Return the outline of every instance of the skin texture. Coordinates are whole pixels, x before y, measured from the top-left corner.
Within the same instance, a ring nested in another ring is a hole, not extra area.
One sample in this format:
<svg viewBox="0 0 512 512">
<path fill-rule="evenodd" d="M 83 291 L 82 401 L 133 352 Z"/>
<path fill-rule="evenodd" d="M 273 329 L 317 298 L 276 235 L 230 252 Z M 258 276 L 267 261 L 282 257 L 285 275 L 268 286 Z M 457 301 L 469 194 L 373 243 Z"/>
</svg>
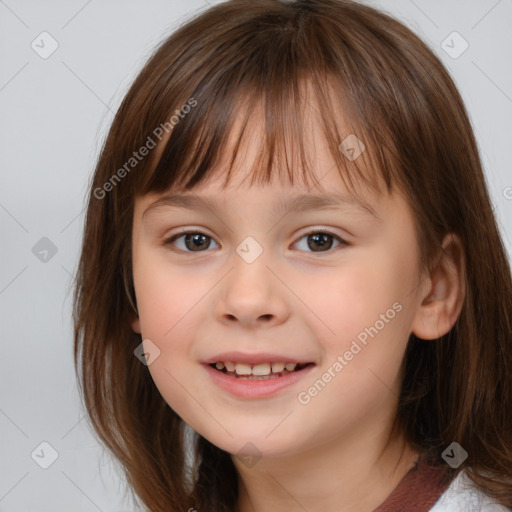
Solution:
<svg viewBox="0 0 512 512">
<path fill-rule="evenodd" d="M 246 139 L 233 177 L 226 190 L 222 190 L 224 158 L 214 179 L 195 188 L 192 193 L 226 202 L 214 211 L 161 206 L 142 214 L 161 194 L 149 194 L 136 200 L 133 223 L 133 273 L 138 312 L 131 327 L 159 348 L 160 354 L 148 368 L 163 398 L 194 430 L 231 455 L 239 474 L 241 512 L 277 510 L 298 511 L 371 511 L 384 501 L 415 462 L 417 454 L 399 437 L 387 442 L 396 410 L 401 381 L 400 369 L 410 332 L 427 341 L 449 332 L 460 311 L 464 290 L 460 275 L 461 261 L 458 250 L 447 252 L 431 275 L 421 276 L 418 271 L 418 250 L 412 212 L 401 194 L 375 196 L 361 188 L 361 194 L 379 214 L 381 221 L 346 206 L 328 210 L 274 215 L 271 208 L 277 201 L 304 193 L 347 192 L 318 129 L 310 132 L 316 177 L 321 183 L 309 187 L 299 182 L 249 186 L 243 179 L 259 148 L 258 130 L 263 126 L 255 121 L 253 138 Z M 231 396 L 214 385 L 199 361 L 228 350 L 278 352 L 317 363 L 311 375 L 269 398 L 245 400 Z M 300 404 L 296 396 L 307 389 L 350 348 L 352 341 L 366 328 L 372 326 L 397 302 L 402 308 L 385 325 L 308 404 Z M 163 241 L 185 229 L 207 234 L 202 251 L 193 251 L 193 242 L 186 246 L 184 236 L 168 246 Z M 247 236 L 252 236 L 264 250 L 250 265 L 235 250 Z M 344 245 L 329 237 L 323 250 L 305 235 L 311 228 L 336 235 L 351 245 Z M 250 467 L 239 456 L 247 442 L 257 447 L 260 459 Z M 447 249 L 459 247 L 457 237 L 449 236 L 443 241 Z"/>
</svg>

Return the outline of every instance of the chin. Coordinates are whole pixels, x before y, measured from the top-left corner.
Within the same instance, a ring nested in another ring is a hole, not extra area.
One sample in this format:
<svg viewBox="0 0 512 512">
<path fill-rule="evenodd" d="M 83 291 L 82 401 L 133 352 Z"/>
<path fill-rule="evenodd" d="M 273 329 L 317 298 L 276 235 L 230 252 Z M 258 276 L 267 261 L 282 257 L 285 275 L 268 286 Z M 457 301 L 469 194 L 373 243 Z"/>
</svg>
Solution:
<svg viewBox="0 0 512 512">
<path fill-rule="evenodd" d="M 263 433 L 260 431 L 255 431 L 253 436 L 251 431 L 245 430 L 244 434 L 232 438 L 227 434 L 221 436 L 203 436 L 216 446 L 234 456 L 240 457 L 243 464 L 247 459 L 251 461 L 245 464 L 249 467 L 262 457 L 269 458 L 278 458 L 292 455 L 300 450 L 296 441 L 285 435 L 280 436 L 272 434 L 272 439 L 266 437 L 267 433 Z"/>
</svg>

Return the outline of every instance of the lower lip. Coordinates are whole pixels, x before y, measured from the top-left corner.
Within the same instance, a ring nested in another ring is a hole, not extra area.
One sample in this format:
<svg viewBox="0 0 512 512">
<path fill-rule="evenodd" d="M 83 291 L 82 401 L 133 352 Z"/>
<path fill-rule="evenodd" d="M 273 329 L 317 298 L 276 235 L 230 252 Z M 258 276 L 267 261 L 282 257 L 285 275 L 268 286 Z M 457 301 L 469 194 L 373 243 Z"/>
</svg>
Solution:
<svg viewBox="0 0 512 512">
<path fill-rule="evenodd" d="M 209 373 L 214 383 L 224 390 L 235 396 L 243 398 L 264 398 L 275 394 L 281 390 L 294 384 L 310 373 L 315 365 L 311 364 L 300 370 L 275 378 L 261 380 L 241 379 L 229 376 L 222 372 L 213 368 L 205 363 L 204 366 Z"/>
</svg>

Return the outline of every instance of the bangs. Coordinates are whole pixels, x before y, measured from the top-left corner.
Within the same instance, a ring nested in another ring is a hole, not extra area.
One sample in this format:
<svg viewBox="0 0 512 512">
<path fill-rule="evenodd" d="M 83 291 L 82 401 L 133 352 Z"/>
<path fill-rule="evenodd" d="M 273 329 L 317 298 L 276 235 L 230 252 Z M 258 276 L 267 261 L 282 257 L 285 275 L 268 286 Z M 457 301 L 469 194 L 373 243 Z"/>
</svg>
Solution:
<svg viewBox="0 0 512 512">
<path fill-rule="evenodd" d="M 315 47 L 318 37 L 306 41 L 285 37 L 285 27 L 275 26 L 275 30 L 282 31 L 279 38 L 262 36 L 240 28 L 243 38 L 228 37 L 231 47 L 224 49 L 223 74 L 213 64 L 198 76 L 198 69 L 189 69 L 190 83 L 198 83 L 195 87 L 184 88 L 179 95 L 181 102 L 175 101 L 165 114 L 174 111 L 192 98 L 197 102 L 173 127 L 169 134 L 159 142 L 153 162 L 139 177 L 136 194 L 161 193 L 171 190 L 188 190 L 211 178 L 220 170 L 225 174 L 224 187 L 229 183 L 233 168 L 245 140 L 258 134 L 259 148 L 250 168 L 243 168 L 251 178 L 250 183 L 266 184 L 277 177 L 282 181 L 287 177 L 291 185 L 300 178 L 309 188 L 310 180 L 315 181 L 314 165 L 310 152 L 312 130 L 318 130 L 325 141 L 336 168 L 348 191 L 356 196 L 358 186 L 364 184 L 374 192 L 382 192 L 382 182 L 390 194 L 393 181 L 401 180 L 396 171 L 397 158 L 385 117 L 377 105 L 361 104 L 361 97 L 367 102 L 367 92 L 358 92 L 364 85 L 364 77 L 350 66 L 358 67 L 351 56 L 344 65 L 347 69 L 343 75 L 328 48 Z M 248 58 L 239 61 L 235 56 L 244 54 L 239 47 L 249 44 L 255 49 Z M 360 84 L 352 82 L 358 75 L 362 79 Z M 344 76 L 351 76 L 352 83 L 345 81 Z"/>
</svg>

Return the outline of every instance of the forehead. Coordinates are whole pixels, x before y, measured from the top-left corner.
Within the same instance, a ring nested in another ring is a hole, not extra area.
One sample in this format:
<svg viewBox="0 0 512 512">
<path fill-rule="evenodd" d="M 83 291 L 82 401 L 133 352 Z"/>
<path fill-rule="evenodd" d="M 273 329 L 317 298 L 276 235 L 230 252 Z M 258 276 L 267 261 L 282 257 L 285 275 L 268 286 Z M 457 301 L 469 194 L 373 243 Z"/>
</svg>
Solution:
<svg viewBox="0 0 512 512">
<path fill-rule="evenodd" d="M 219 158 L 216 164 L 209 172 L 205 182 L 221 193 L 224 186 L 236 188 L 257 182 L 267 184 L 273 188 L 277 187 L 283 192 L 292 189 L 298 193 L 311 191 L 326 192 L 333 189 L 349 192 L 343 177 L 348 169 L 340 169 L 333 153 L 337 153 L 348 167 L 362 171 L 375 182 L 380 178 L 376 168 L 369 166 L 365 143 L 353 132 L 359 129 L 353 128 L 338 107 L 337 123 L 341 136 L 335 139 L 335 147 L 330 146 L 321 122 L 319 110 L 313 98 L 307 100 L 308 108 L 301 111 L 302 129 L 292 126 L 296 113 L 290 113 L 289 120 L 281 120 L 284 128 L 291 128 L 283 134 L 282 145 L 275 145 L 272 157 L 272 170 L 267 180 L 261 180 L 269 149 L 267 139 L 268 121 L 262 102 L 256 103 L 250 111 L 246 111 L 247 105 L 243 104 L 237 113 L 225 142 L 221 147 Z M 362 193 L 370 192 L 362 182 L 354 182 L 350 188 L 352 193 Z M 206 187 L 196 186 L 197 190 Z M 378 191 L 383 183 L 379 183 Z"/>
<path fill-rule="evenodd" d="M 253 216 L 274 218 L 276 222 L 288 214 L 315 212 L 331 209 L 358 222 L 362 222 L 373 229 L 387 229 L 399 219 L 412 221 L 413 217 L 406 198 L 398 186 L 389 191 L 376 169 L 371 167 L 364 150 L 355 161 L 346 158 L 347 166 L 356 165 L 361 172 L 372 174 L 379 186 L 377 190 L 360 181 L 352 180 L 349 188 L 345 179 L 345 168 L 340 168 L 332 154 L 332 148 L 319 125 L 318 115 L 313 106 L 305 119 L 303 136 L 304 146 L 298 148 L 297 141 L 289 136 L 284 150 L 274 156 L 272 171 L 268 180 L 254 180 L 254 175 L 261 175 L 258 160 L 265 148 L 262 144 L 265 134 L 265 113 L 261 106 L 257 106 L 248 118 L 239 110 L 217 162 L 201 182 L 190 187 L 171 186 L 160 192 L 151 192 L 138 199 L 135 208 L 137 221 L 152 218 L 151 212 L 179 211 L 199 212 L 209 217 L 240 219 Z M 301 148 L 309 157 L 310 165 L 306 173 L 302 167 Z"/>
<path fill-rule="evenodd" d="M 257 212 L 261 209 L 261 215 L 270 215 L 277 219 L 290 214 L 306 214 L 321 211 L 333 211 L 350 215 L 363 221 L 382 223 L 390 207 L 387 203 L 390 199 L 367 188 L 359 187 L 358 194 L 348 191 L 343 182 L 337 169 L 328 162 L 322 161 L 312 169 L 318 179 L 317 183 L 307 185 L 301 181 L 289 182 L 279 182 L 275 177 L 268 183 L 251 183 L 246 179 L 250 176 L 243 167 L 237 167 L 228 183 L 224 183 L 224 177 L 220 169 L 205 182 L 186 190 L 174 188 L 160 194 L 149 194 L 143 198 L 137 209 L 144 219 L 151 212 L 166 211 L 169 207 L 175 211 L 180 210 L 204 213 L 208 216 L 238 211 L 238 215 L 246 215 L 249 210 Z"/>
<path fill-rule="evenodd" d="M 326 180 L 324 186 L 331 187 L 336 180 L 336 158 L 343 154 L 343 163 L 350 167 L 363 169 L 368 176 L 369 171 L 365 146 L 361 139 L 365 137 L 361 132 L 358 138 L 355 132 L 360 132 L 361 128 L 353 121 L 348 108 L 344 109 L 338 98 L 324 98 L 325 105 L 321 105 L 319 100 L 307 81 L 302 81 L 301 104 L 287 107 L 270 112 L 266 111 L 262 98 L 242 98 L 225 143 L 220 154 L 219 168 L 225 168 L 235 154 L 233 163 L 240 181 L 250 180 L 255 175 L 259 175 L 263 162 L 259 157 L 268 156 L 268 152 L 272 150 L 273 172 L 268 181 L 278 178 L 280 182 L 288 184 L 298 182 L 303 187 L 311 187 L 310 181 L 317 183 Z M 326 105 L 335 120 L 335 126 L 327 127 L 326 122 L 332 121 L 323 115 Z M 275 134 L 275 139 L 268 141 L 269 133 Z M 270 149 L 269 144 L 276 142 L 275 146 Z M 289 174 L 283 177 L 285 168 Z"/>
<path fill-rule="evenodd" d="M 222 198 L 242 190 L 262 191 L 262 201 L 268 196 L 330 195 L 334 194 L 366 204 L 375 203 L 386 187 L 378 166 L 374 165 L 373 151 L 353 115 L 349 115 L 340 100 L 343 96 L 320 99 L 304 81 L 299 104 L 284 105 L 278 101 L 270 111 L 264 97 L 242 92 L 235 102 L 236 106 L 226 120 L 203 123 L 193 128 L 195 132 L 215 132 L 219 125 L 223 125 L 220 137 L 215 140 L 214 149 L 217 157 L 201 167 L 197 164 L 212 147 L 203 145 L 200 138 L 193 141 L 193 152 L 188 145 L 187 154 L 195 163 L 189 167 L 188 163 L 176 165 L 167 148 L 173 146 L 172 132 L 156 149 L 158 160 L 166 151 L 170 156 L 157 163 L 160 187 L 142 187 L 153 198 L 159 195 L 199 194 L 207 196 L 219 204 Z M 210 145 L 212 138 L 209 134 L 206 139 Z M 325 115 L 327 105 L 329 115 Z"/>
</svg>

